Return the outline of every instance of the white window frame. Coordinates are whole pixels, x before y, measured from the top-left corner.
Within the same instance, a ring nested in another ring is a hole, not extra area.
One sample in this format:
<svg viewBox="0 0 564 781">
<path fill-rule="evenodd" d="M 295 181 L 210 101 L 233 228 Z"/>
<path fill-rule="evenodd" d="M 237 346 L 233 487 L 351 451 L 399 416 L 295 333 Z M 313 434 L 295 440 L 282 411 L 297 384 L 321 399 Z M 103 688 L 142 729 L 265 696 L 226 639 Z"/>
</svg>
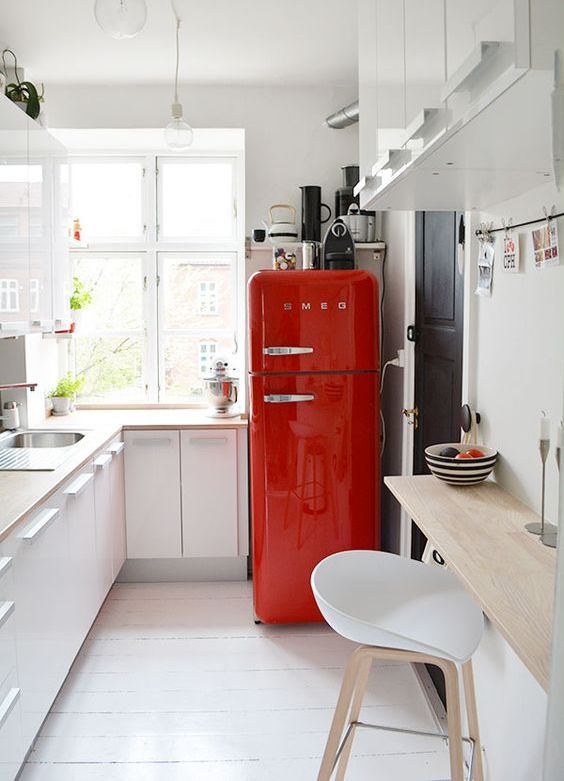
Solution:
<svg viewBox="0 0 564 781">
<path fill-rule="evenodd" d="M 32 277 L 29 281 L 29 307 L 30 313 L 36 313 L 39 311 L 40 293 L 40 280 L 36 277 Z"/>
<path fill-rule="evenodd" d="M 198 282 L 198 296 L 199 316 L 217 316 L 219 313 L 217 302 L 217 297 L 216 282 L 211 280 L 203 280 Z"/>
<path fill-rule="evenodd" d="M 227 254 L 232 258 L 234 323 L 234 334 L 230 331 L 236 350 L 235 360 L 241 377 L 246 375 L 246 357 L 245 342 L 246 312 L 240 302 L 244 300 L 244 291 L 246 283 L 245 262 L 245 229 L 244 214 L 245 192 L 245 158 L 243 149 L 216 150 L 214 146 L 213 151 L 193 149 L 181 157 L 159 150 L 136 150 L 126 154 L 123 149 L 113 154 L 89 148 L 78 155 L 69 155 L 69 167 L 75 162 L 91 162 L 95 159 L 101 162 L 118 162 L 143 158 L 144 164 L 143 192 L 144 236 L 139 240 L 97 241 L 81 249 L 71 249 L 71 255 L 102 254 L 143 253 L 145 258 L 144 305 L 146 343 L 146 400 L 141 404 L 134 401 L 120 404 L 120 407 L 158 406 L 170 404 L 164 398 L 164 337 L 163 318 L 158 317 L 163 305 L 159 268 L 159 255 L 175 255 L 183 256 L 195 254 L 200 258 L 210 255 Z M 233 167 L 233 215 L 234 235 L 230 241 L 217 241 L 197 239 L 188 241 L 162 241 L 158 235 L 159 176 L 158 165 L 163 158 L 204 161 L 228 160 Z M 175 406 L 191 408 L 204 406 L 204 402 L 187 401 L 184 403 L 175 402 Z M 246 408 L 246 385 L 241 382 L 240 397 L 242 408 Z M 83 404 L 86 407 L 115 407 L 116 403 Z M 202 336 L 214 338 L 217 333 L 210 329 Z M 216 335 L 223 336 L 228 332 L 220 330 Z"/>
<path fill-rule="evenodd" d="M 19 280 L 12 278 L 0 278 L 0 312 L 5 313 L 15 313 L 20 312 Z M 6 306 L 1 305 L 5 302 Z"/>
</svg>

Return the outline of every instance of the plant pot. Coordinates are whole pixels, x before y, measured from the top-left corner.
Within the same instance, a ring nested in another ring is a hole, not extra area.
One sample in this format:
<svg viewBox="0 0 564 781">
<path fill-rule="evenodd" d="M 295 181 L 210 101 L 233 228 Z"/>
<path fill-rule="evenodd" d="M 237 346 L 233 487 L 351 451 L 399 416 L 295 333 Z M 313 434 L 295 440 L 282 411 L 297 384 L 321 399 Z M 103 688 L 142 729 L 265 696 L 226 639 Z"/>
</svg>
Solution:
<svg viewBox="0 0 564 781">
<path fill-rule="evenodd" d="M 72 322 L 72 332 L 79 331 L 81 326 L 83 315 L 83 310 L 71 310 Z"/>
<path fill-rule="evenodd" d="M 71 409 L 71 405 L 72 399 L 69 397 L 51 397 L 53 408 L 53 413 L 56 415 L 65 415 L 70 413 Z"/>
</svg>

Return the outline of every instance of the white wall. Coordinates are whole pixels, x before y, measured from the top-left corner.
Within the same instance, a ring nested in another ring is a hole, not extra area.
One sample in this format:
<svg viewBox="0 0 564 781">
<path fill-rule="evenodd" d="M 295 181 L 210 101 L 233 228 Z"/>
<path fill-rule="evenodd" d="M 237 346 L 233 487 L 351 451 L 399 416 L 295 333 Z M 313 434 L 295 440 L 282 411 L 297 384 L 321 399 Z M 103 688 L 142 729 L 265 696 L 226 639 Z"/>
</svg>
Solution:
<svg viewBox="0 0 564 781">
<path fill-rule="evenodd" d="M 246 132 L 246 216 L 247 234 L 255 227 L 261 227 L 261 220 L 266 219 L 268 205 L 287 201 L 299 208 L 300 196 L 299 185 L 318 184 L 322 186 L 324 199 L 332 208 L 334 191 L 341 183 L 341 167 L 358 161 L 358 126 L 338 131 L 323 127 L 323 120 L 329 113 L 356 99 L 356 87 L 306 87 L 302 88 L 215 86 L 182 86 L 180 92 L 186 118 L 193 127 L 212 128 L 244 128 Z M 70 128 L 92 128 L 163 127 L 169 119 L 171 97 L 169 85 L 136 86 L 132 85 L 95 86 L 46 84 L 47 99 L 46 108 L 50 126 Z"/>
</svg>

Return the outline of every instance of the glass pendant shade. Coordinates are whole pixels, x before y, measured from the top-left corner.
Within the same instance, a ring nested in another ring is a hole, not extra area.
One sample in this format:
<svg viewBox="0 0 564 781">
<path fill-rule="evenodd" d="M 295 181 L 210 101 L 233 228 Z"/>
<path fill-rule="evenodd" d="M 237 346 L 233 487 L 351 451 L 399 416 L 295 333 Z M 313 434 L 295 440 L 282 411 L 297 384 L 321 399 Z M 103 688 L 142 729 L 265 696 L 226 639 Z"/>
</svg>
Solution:
<svg viewBox="0 0 564 781">
<path fill-rule="evenodd" d="M 131 38 L 138 34 L 145 25 L 147 17 L 147 8 L 145 0 L 95 0 L 94 12 L 97 23 L 104 32 L 115 39 Z"/>
<path fill-rule="evenodd" d="M 168 147 L 175 150 L 181 150 L 191 146 L 193 139 L 193 130 L 183 118 L 182 105 L 175 103 L 172 107 L 172 119 L 167 125 L 165 129 L 165 140 Z"/>
</svg>

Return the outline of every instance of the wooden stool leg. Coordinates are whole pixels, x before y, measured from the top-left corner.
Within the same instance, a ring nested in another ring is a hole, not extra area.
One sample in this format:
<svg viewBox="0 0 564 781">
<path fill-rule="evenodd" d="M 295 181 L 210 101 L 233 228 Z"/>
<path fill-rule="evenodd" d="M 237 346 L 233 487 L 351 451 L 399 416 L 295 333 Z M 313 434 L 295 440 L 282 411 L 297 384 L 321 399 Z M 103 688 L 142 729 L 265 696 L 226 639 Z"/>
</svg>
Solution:
<svg viewBox="0 0 564 781">
<path fill-rule="evenodd" d="M 440 665 L 445 677 L 447 708 L 448 740 L 451 772 L 451 781 L 465 781 L 461 721 L 461 706 L 457 666 L 452 662 L 444 662 Z"/>
<path fill-rule="evenodd" d="M 361 646 L 352 654 L 345 671 L 337 704 L 318 775 L 317 781 L 330 781 L 331 776 L 334 768 L 336 756 L 341 740 L 343 732 L 361 665 L 370 649 Z"/>
<path fill-rule="evenodd" d="M 484 781 L 483 762 L 476 703 L 473 670 L 471 659 L 462 665 L 462 674 L 469 732 L 469 736 L 475 743 L 474 756 L 473 775 L 471 781 Z"/>
<path fill-rule="evenodd" d="M 357 676 L 356 685 L 348 721 L 349 724 L 358 720 L 364 696 L 372 665 L 372 657 L 367 657 L 361 664 Z M 335 781 L 343 781 L 350 756 L 355 732 L 354 727 L 341 753 L 339 759 Z"/>
</svg>

